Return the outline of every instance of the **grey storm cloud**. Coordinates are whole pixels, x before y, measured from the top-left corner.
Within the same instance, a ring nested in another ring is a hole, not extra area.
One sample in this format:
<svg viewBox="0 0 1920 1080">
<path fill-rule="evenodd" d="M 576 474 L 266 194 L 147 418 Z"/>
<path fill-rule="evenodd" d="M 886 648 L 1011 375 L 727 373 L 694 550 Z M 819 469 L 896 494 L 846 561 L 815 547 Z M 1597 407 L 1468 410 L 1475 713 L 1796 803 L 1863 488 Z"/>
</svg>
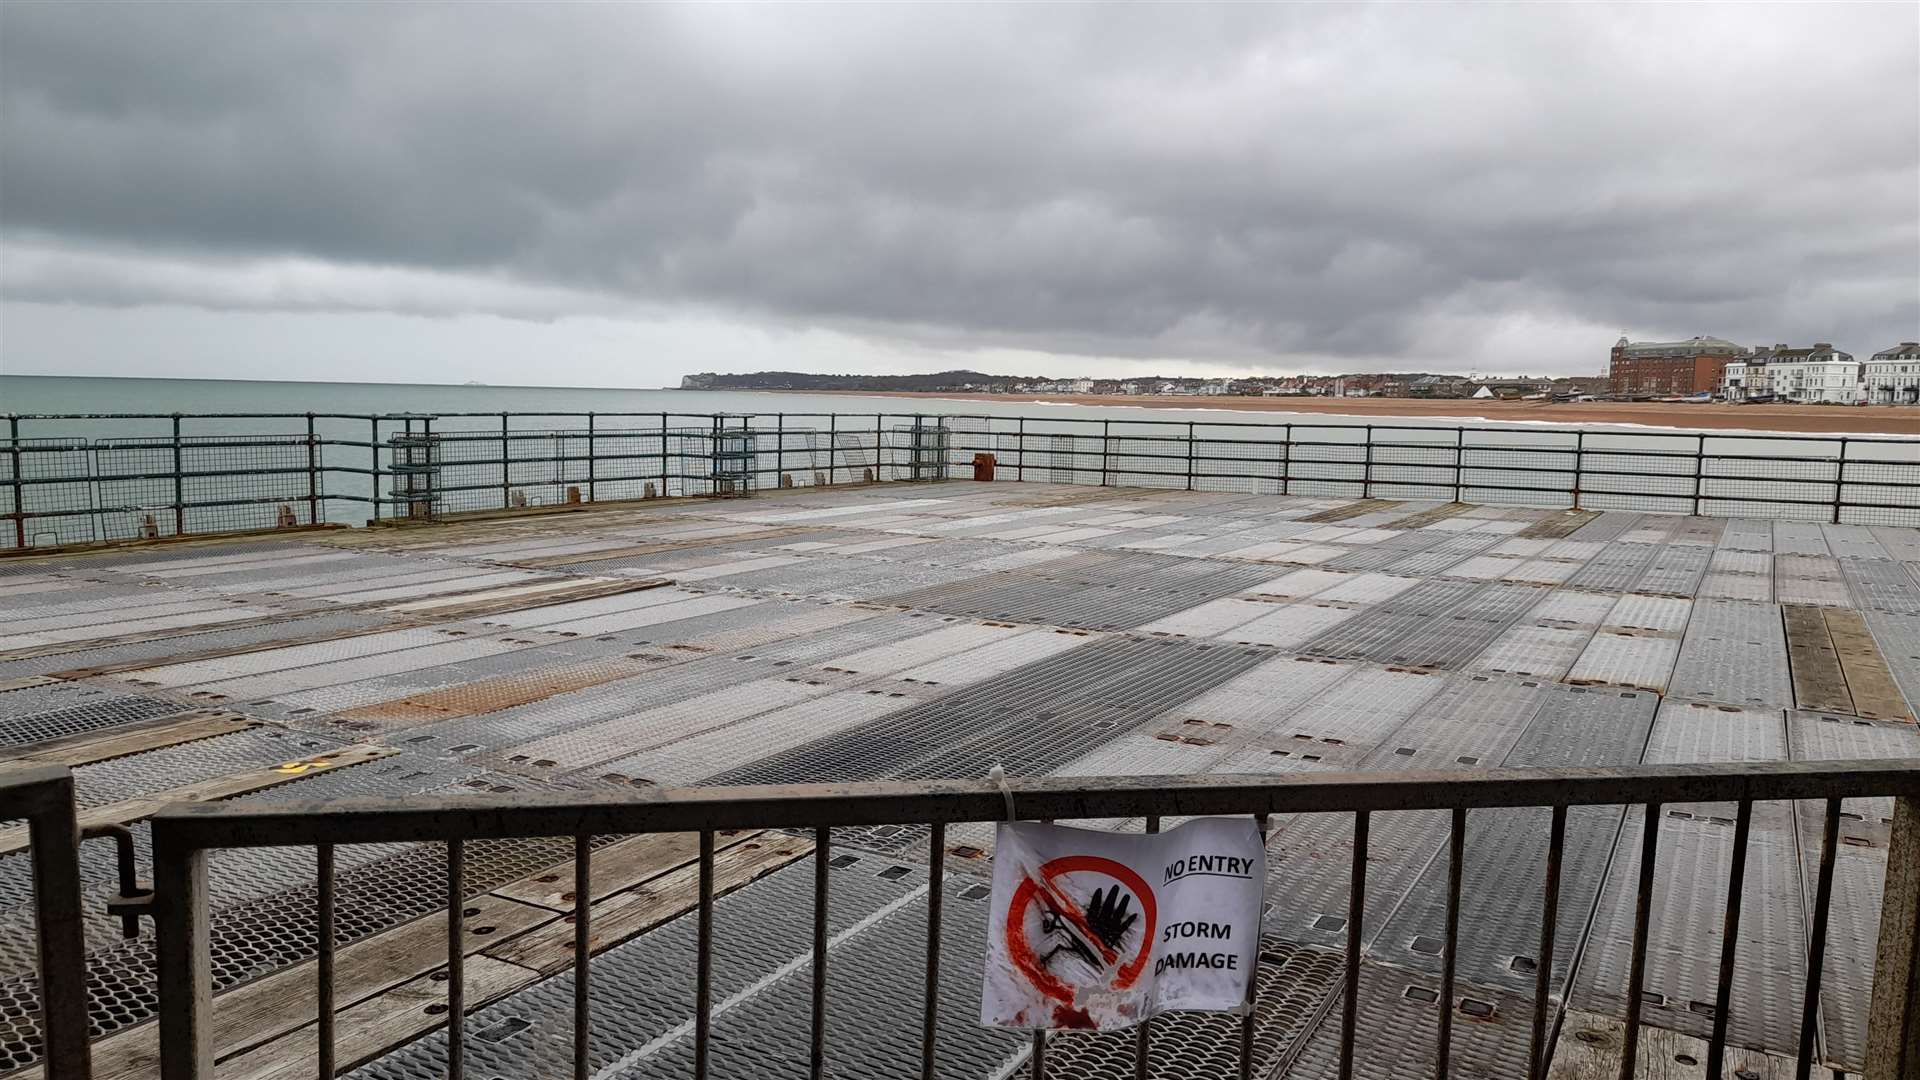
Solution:
<svg viewBox="0 0 1920 1080">
<path fill-rule="evenodd" d="M 1529 325 L 1843 342 L 1866 351 L 1914 335 L 1920 319 L 1920 9 L 1911 5 L 1593 6 L 808 6 L 16 3 L 0 6 L 0 288 L 10 300 L 108 306 L 166 303 L 225 310 L 341 310 L 547 318 L 681 307 L 947 344 L 1131 355 L 1424 357 Z"/>
</svg>

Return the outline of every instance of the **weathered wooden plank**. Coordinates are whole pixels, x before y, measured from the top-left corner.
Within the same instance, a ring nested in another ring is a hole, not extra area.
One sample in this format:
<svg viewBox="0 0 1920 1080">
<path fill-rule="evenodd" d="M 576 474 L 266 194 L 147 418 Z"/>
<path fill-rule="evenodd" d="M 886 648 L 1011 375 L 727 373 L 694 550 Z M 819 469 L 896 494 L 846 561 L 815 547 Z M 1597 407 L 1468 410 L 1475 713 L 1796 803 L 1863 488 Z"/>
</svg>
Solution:
<svg viewBox="0 0 1920 1080">
<path fill-rule="evenodd" d="M 1564 1017 L 1546 1080 L 1618 1080 L 1625 1028 L 1620 1021 L 1587 1013 L 1569 1011 Z M 1705 1065 L 1708 1047 L 1704 1041 L 1672 1031 L 1642 1025 L 1636 1056 L 1636 1080 L 1706 1080 Z M 1739 1075 L 1756 1080 L 1793 1080 L 1794 1060 L 1761 1052 L 1728 1046 L 1724 1061 L 1725 1076 Z"/>
<path fill-rule="evenodd" d="M 234 713 L 214 710 L 195 710 L 183 714 L 130 724 L 95 732 L 87 732 L 12 748 L 0 753 L 0 761 L 74 767 L 259 727 L 259 722 Z"/>
<path fill-rule="evenodd" d="M 340 1011 L 337 1020 L 337 1066 L 343 1070 L 354 1068 L 446 1023 L 447 983 L 425 975 Z M 312 1080 L 318 1029 L 310 1023 L 284 1037 L 218 1064 L 215 1073 L 217 1080 Z M 469 1013 L 535 983 L 541 977 L 533 971 L 482 955 L 467 958 L 464 967 L 464 1004 Z"/>
<path fill-rule="evenodd" d="M 1303 523 L 1324 523 L 1337 522 L 1377 511 L 1390 509 L 1401 504 L 1399 500 L 1373 499 L 1364 499 L 1345 504 L 1302 517 L 1298 520 Z"/>
<path fill-rule="evenodd" d="M 220 777 L 109 804 L 82 812 L 78 816 L 79 827 L 108 824 L 130 824 L 150 816 L 169 802 L 213 801 L 267 789 L 324 771 L 348 767 L 387 757 L 400 752 L 392 748 L 370 745 L 356 745 L 331 753 Z M 26 850 L 29 845 L 29 830 L 25 825 L 0 830 L 0 855 Z"/>
<path fill-rule="evenodd" d="M 698 858 L 698 838 L 696 833 L 671 833 L 636 836 L 595 851 L 591 859 L 591 888 L 594 901 L 662 874 Z M 570 859 L 540 873 L 494 890 L 494 894 L 561 912 L 573 910 L 574 861 Z M 722 849 L 763 834 L 755 833 L 727 833 L 717 837 L 716 846 Z"/>
<path fill-rule="evenodd" d="M 533 569 L 572 565 L 711 547 L 718 541 L 711 536 L 684 540 L 662 540 L 588 552 L 569 553 L 503 561 L 506 565 Z M 762 541 L 791 536 L 814 535 L 822 531 L 821 527 L 794 525 L 759 530 L 726 539 Z"/>
<path fill-rule="evenodd" d="M 698 901 L 698 865 L 687 865 L 594 903 L 590 923 L 590 953 L 597 953 L 635 937 L 691 909 Z M 813 848 L 811 841 L 778 833 L 763 833 L 716 852 L 714 860 L 714 891 L 718 895 L 743 886 L 808 854 Z M 561 919 L 486 950 L 490 956 L 539 971 L 544 976 L 568 969 L 573 963 L 573 924 Z"/>
<path fill-rule="evenodd" d="M 1396 530 L 1408 530 L 1421 528 L 1460 514 L 1472 509 L 1471 504 L 1461 503 L 1446 503 L 1382 524 L 1381 528 Z"/>
<path fill-rule="evenodd" d="M 1791 676 L 1796 704 L 1802 709 L 1853 714 L 1854 704 L 1826 623 L 1819 607 L 1789 604 L 1782 606 Z"/>
<path fill-rule="evenodd" d="M 381 610 L 399 614 L 438 619 L 468 618 L 505 611 L 525 610 L 664 587 L 673 583 L 667 579 L 637 579 L 601 580 L 583 583 L 570 579 L 530 586 L 518 586 L 472 597 L 441 597 L 386 607 Z"/>
<path fill-rule="evenodd" d="M 332 714 L 331 723 L 348 730 L 389 732 L 521 706 L 563 694 L 643 674 L 657 666 L 643 661 L 614 658 L 574 663 L 460 684 L 393 700 L 364 705 Z"/>
<path fill-rule="evenodd" d="M 1564 538 L 1600 516 L 1600 512 L 1587 510 L 1567 510 L 1553 516 L 1536 521 L 1514 535 L 1520 538 Z M 1450 504 L 1463 508 L 1467 508 L 1462 504 Z M 1388 528 L 1397 527 L 1389 524 Z"/>
<path fill-rule="evenodd" d="M 317 965 L 306 963 L 243 985 L 217 997 L 213 1018 L 213 1039 L 217 1058 L 231 1057 L 314 1022 Z M 446 954 L 446 922 L 444 910 L 340 949 L 336 959 L 335 1006 L 347 1007 L 444 966 Z M 467 954 L 472 955 L 501 940 L 558 918 L 554 913 L 497 897 L 481 896 L 466 904 Z M 145 1025 L 110 1036 L 93 1047 L 94 1075 L 98 1080 L 148 1080 L 158 1069 L 157 1025 Z M 485 934 L 474 933 L 481 927 L 492 928 Z"/>
<path fill-rule="evenodd" d="M 1891 674 L 1889 668 L 1860 612 L 1850 609 L 1824 608 L 1826 625 L 1833 641 L 1857 715 L 1873 719 L 1912 720 L 1914 715 Z"/>
</svg>

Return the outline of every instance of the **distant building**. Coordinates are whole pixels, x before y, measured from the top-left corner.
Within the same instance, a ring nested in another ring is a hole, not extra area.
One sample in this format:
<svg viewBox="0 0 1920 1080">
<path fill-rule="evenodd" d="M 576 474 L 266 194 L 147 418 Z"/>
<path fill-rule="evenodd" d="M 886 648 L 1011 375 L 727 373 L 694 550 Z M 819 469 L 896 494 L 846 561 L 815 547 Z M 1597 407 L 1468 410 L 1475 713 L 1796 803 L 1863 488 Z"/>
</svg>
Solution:
<svg viewBox="0 0 1920 1080">
<path fill-rule="evenodd" d="M 1721 395 L 1728 403 L 1747 403 L 1770 400 L 1772 395 L 1768 368 L 1764 357 L 1756 355 L 1752 357 L 1734 360 L 1727 363 L 1723 369 Z"/>
<path fill-rule="evenodd" d="M 1623 336 L 1612 349 L 1609 376 L 1610 389 L 1615 396 L 1646 395 L 1688 395 L 1712 391 L 1720 386 L 1725 365 L 1748 351 L 1734 343 L 1714 337 L 1700 336 L 1678 342 L 1632 342 Z"/>
<path fill-rule="evenodd" d="M 1518 400 L 1539 392 L 1533 384 L 1524 382 L 1491 382 L 1478 385 L 1471 395 L 1473 399 L 1485 400 L 1489 399 Z"/>
<path fill-rule="evenodd" d="M 1471 392 L 1472 387 L 1468 380 L 1452 376 L 1438 375 L 1428 375 L 1414 380 L 1406 386 L 1407 396 L 1418 398 L 1461 398 Z"/>
<path fill-rule="evenodd" d="M 1876 353 L 1863 365 L 1862 379 L 1864 399 L 1868 404 L 1920 404 L 1920 342 L 1903 342 L 1896 346 Z"/>
<path fill-rule="evenodd" d="M 1779 344 L 1769 349 L 1756 349 L 1750 361 L 1764 364 L 1769 391 L 1775 400 L 1800 403 L 1855 404 L 1861 402 L 1861 364 L 1829 343 L 1817 343 L 1804 349 Z"/>
</svg>

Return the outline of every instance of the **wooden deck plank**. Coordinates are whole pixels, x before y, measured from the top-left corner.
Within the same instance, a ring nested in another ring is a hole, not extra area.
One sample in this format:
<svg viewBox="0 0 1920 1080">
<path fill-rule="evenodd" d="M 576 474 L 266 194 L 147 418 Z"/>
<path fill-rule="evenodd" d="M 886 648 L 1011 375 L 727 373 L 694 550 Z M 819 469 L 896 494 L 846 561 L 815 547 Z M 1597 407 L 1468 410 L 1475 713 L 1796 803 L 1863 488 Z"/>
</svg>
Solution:
<svg viewBox="0 0 1920 1080">
<path fill-rule="evenodd" d="M 1782 606 L 1792 684 L 1797 707 L 1808 710 L 1854 714 L 1854 704 L 1821 608 L 1812 606 L 1788 604 Z"/>
<path fill-rule="evenodd" d="M 590 955 L 621 944 L 689 910 L 698 902 L 698 866 L 688 864 L 593 904 L 590 929 Z M 714 889 L 717 896 L 741 887 L 808 854 L 814 845 L 807 839 L 776 833 L 764 833 L 716 852 L 714 862 Z M 573 924 L 559 919 L 486 950 L 489 956 L 539 971 L 543 977 L 570 968 L 573 960 Z"/>
<path fill-rule="evenodd" d="M 342 1071 L 356 1067 L 447 1023 L 443 1013 L 429 1009 L 447 1006 L 447 983 L 424 975 L 341 1011 L 337 1019 L 336 1063 Z M 310 1023 L 280 1039 L 216 1065 L 216 1080 L 312 1080 L 318 1029 Z M 465 1007 L 470 1013 L 536 982 L 541 977 L 533 971 L 479 954 L 465 960 Z"/>
<path fill-rule="evenodd" d="M 698 858 L 698 836 L 694 832 L 636 836 L 595 851 L 591 860 L 590 883 L 594 901 L 634 886 Z M 574 861 L 570 859 L 538 874 L 494 890 L 494 894 L 561 912 L 573 910 Z M 762 834 L 736 832 L 717 835 L 717 852 Z"/>
<path fill-rule="evenodd" d="M 229 1058 L 314 1022 L 317 965 L 309 962 L 275 973 L 217 996 L 217 1007 L 211 1014 L 216 1058 Z M 336 961 L 335 996 L 337 1007 L 347 1007 L 445 966 L 446 914 L 441 911 L 340 949 Z M 110 1036 L 93 1047 L 94 1075 L 98 1080 L 148 1080 L 158 1069 L 157 1025 L 148 1024 Z M 518 934 L 557 917 L 553 913 L 501 898 L 482 895 L 467 904 L 468 952 L 469 956 L 507 936 Z M 495 928 L 486 935 L 474 935 L 471 931 L 484 925 Z"/>
<path fill-rule="evenodd" d="M 130 824 L 150 816 L 169 802 L 215 801 L 267 789 L 324 771 L 349 767 L 387 757 L 400 752 L 393 748 L 370 745 L 355 745 L 331 753 L 219 777 L 93 808 L 77 815 L 81 828 L 105 824 Z M 29 845 L 29 830 L 25 825 L 0 830 L 0 855 L 26 850 Z"/>
<path fill-rule="evenodd" d="M 596 896 L 603 885 L 614 901 L 595 904 L 595 918 L 611 920 L 594 934 L 591 951 L 597 953 L 691 909 L 697 902 L 697 838 L 691 833 L 650 838 L 677 842 L 653 845 L 650 859 L 614 852 L 628 841 L 594 853 Z M 263 1075 L 260 1052 L 277 1039 L 310 1054 L 317 968 L 311 960 L 218 995 L 212 1015 L 216 1059 L 248 1057 L 247 1071 L 233 1075 Z M 504 949 L 530 932 L 549 931 L 523 954 L 543 962 L 518 965 L 545 975 L 571 966 L 572 927 L 559 910 L 510 899 L 503 892 L 551 898 L 549 877 L 571 887 L 573 862 L 568 861 L 466 903 L 466 955 L 506 959 Z M 443 910 L 341 948 L 336 961 L 335 993 L 343 1039 L 354 1006 L 444 968 L 447 926 Z M 810 852 L 810 842 L 776 833 L 741 833 L 715 854 L 715 895 L 722 895 Z M 158 1068 L 157 1026 L 148 1024 L 112 1035 L 94 1045 L 94 1074 L 98 1080 L 150 1080 Z M 27 1070 L 9 1080 L 41 1080 L 38 1070 Z M 469 1009 L 480 1006 L 470 981 Z M 348 1060 L 343 1042 L 340 1062 Z"/>
<path fill-rule="evenodd" d="M 1621 1054 L 1624 1046 L 1624 1025 L 1618 1020 L 1570 1010 L 1564 1017 L 1546 1080 L 1618 1080 Z M 1708 1048 L 1704 1041 L 1672 1031 L 1643 1025 L 1636 1054 L 1636 1080 L 1706 1080 L 1705 1064 Z M 1794 1060 L 1761 1052 L 1728 1046 L 1723 1067 L 1729 1077 L 1741 1069 L 1756 1075 L 1757 1080 L 1793 1080 Z"/>
<path fill-rule="evenodd" d="M 1873 719 L 1912 721 L 1914 717 L 1860 612 L 1853 609 L 1825 609 L 1825 621 L 1834 644 L 1857 715 Z"/>
<path fill-rule="evenodd" d="M 79 766 L 259 727 L 261 722 L 230 712 L 215 710 L 194 710 L 181 714 L 9 748 L 0 752 L 0 761 L 22 764 Z"/>
</svg>

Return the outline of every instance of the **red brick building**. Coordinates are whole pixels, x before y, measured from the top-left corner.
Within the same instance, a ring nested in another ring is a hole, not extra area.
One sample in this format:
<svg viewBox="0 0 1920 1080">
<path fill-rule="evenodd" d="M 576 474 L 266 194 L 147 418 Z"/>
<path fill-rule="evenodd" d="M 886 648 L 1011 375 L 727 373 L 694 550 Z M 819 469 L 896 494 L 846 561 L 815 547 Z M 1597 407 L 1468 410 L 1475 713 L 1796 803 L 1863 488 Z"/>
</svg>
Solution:
<svg viewBox="0 0 1920 1080">
<path fill-rule="evenodd" d="M 1688 340 L 1675 342 L 1631 342 L 1623 336 L 1613 347 L 1609 372 L 1609 387 L 1615 396 L 1642 395 L 1686 395 L 1717 390 L 1726 362 L 1745 355 L 1747 350 L 1731 342 L 1708 336 L 1697 336 Z"/>
</svg>

